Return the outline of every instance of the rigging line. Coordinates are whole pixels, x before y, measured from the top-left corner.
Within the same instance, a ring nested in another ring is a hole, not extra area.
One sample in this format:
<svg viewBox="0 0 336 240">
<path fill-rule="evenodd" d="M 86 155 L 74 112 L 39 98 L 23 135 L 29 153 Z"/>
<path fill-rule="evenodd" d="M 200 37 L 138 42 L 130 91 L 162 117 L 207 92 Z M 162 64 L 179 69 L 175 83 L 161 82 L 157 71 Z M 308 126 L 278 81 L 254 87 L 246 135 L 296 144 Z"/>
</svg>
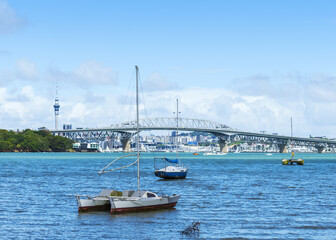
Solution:
<svg viewBox="0 0 336 240">
<path fill-rule="evenodd" d="M 136 156 L 136 154 L 132 154 L 130 155 L 125 155 L 117 158 L 110 163 L 106 166 L 100 171 L 99 172 L 98 174 L 100 175 L 104 173 L 111 171 L 109 170 L 110 171 L 106 171 L 104 170 L 113 164 L 113 163 L 122 158 L 134 156 Z M 128 166 L 130 166 L 129 164 Z M 123 166 L 122 168 L 124 168 Z M 118 169 L 120 169 L 119 167 Z"/>
<path fill-rule="evenodd" d="M 122 122 L 121 121 L 121 114 L 126 108 L 128 97 L 128 92 L 129 94 L 131 87 L 132 89 L 133 82 L 132 84 L 132 80 L 134 76 L 135 72 L 133 71 L 131 79 L 129 82 L 127 90 L 123 98 L 118 115 L 117 114 L 118 119 L 118 123 Z"/>
<path fill-rule="evenodd" d="M 101 174 L 114 171 L 129 167 L 130 166 L 135 165 L 133 164 L 137 163 L 138 159 L 137 157 L 137 160 L 136 160 L 132 163 L 128 165 L 122 167 L 116 168 L 111 170 L 103 171 Z"/>
<path fill-rule="evenodd" d="M 143 88 L 142 81 L 141 82 L 141 77 L 140 73 L 138 73 L 138 77 L 140 85 L 141 92 L 144 109 L 145 117 L 146 119 L 150 118 L 148 116 L 146 104 L 145 99 Z M 155 157 L 155 152 L 152 152 L 153 157 Z"/>
<path fill-rule="evenodd" d="M 139 74 L 139 80 L 140 86 L 142 97 L 144 108 L 145 117 L 148 119 L 147 109 L 146 111 L 147 107 L 146 109 L 145 97 L 144 96 L 142 83 L 140 73 Z"/>
</svg>

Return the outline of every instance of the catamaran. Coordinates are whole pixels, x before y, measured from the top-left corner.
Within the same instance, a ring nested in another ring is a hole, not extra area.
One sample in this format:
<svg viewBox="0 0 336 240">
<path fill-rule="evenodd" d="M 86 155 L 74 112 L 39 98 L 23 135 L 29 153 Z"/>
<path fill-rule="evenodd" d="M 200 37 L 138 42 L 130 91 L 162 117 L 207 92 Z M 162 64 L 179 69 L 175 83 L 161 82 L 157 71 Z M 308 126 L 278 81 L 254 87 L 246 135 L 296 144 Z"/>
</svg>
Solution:
<svg viewBox="0 0 336 240">
<path fill-rule="evenodd" d="M 177 102 L 176 121 L 177 122 L 176 129 L 176 135 L 175 139 L 176 143 L 176 159 L 169 159 L 165 157 L 163 158 L 154 158 L 154 162 L 158 159 L 162 159 L 169 163 L 171 164 L 160 169 L 155 169 L 154 173 L 157 177 L 165 179 L 182 179 L 186 178 L 188 170 L 188 167 L 181 164 L 179 159 L 178 156 L 178 112 L 179 114 L 178 107 L 178 100 L 177 98 Z"/>
<path fill-rule="evenodd" d="M 78 205 L 78 209 L 80 212 L 94 210 L 104 210 L 108 209 L 112 213 L 146 210 L 157 209 L 174 208 L 181 196 L 174 194 L 170 196 L 166 195 L 159 196 L 158 194 L 144 190 L 140 190 L 140 161 L 139 126 L 139 116 L 138 83 L 138 79 L 139 71 L 137 66 L 135 66 L 136 72 L 136 108 L 137 130 L 137 153 L 120 157 L 116 159 L 106 166 L 98 173 L 99 175 L 128 167 L 136 163 L 137 163 L 137 190 L 126 190 L 121 192 L 112 190 L 105 189 L 97 197 L 87 197 L 87 199 L 81 199 L 79 195 L 76 196 Z M 126 166 L 121 167 L 109 170 L 108 169 L 113 163 L 122 158 L 136 156 L 136 160 L 132 163 Z"/>
</svg>

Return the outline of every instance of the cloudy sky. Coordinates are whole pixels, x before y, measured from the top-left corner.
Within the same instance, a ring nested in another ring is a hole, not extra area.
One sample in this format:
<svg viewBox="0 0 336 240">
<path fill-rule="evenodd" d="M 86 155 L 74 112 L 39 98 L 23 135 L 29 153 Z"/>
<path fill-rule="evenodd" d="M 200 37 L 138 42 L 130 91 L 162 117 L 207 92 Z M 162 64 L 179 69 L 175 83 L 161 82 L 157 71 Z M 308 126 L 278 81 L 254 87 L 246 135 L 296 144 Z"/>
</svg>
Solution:
<svg viewBox="0 0 336 240">
<path fill-rule="evenodd" d="M 173 117 L 177 97 L 180 101 L 181 117 L 203 119 L 220 122 L 241 130 L 256 132 L 262 131 L 290 135 L 290 118 L 293 118 L 294 136 L 321 136 L 336 137 L 336 44 L 336 1 L 303 0 L 265 1 L 260 0 L 196 1 L 129 1 L 89 0 L 79 1 L 53 0 L 49 1 L 37 0 L 24 1 L 0 0 L 0 128 L 13 130 L 45 126 L 50 129 L 55 128 L 53 108 L 57 85 L 61 108 L 59 122 L 60 128 L 65 123 L 70 123 L 75 127 L 102 127 L 135 118 L 134 111 L 129 107 L 134 99 L 134 65 L 140 67 L 142 112 L 140 117 Z"/>
</svg>

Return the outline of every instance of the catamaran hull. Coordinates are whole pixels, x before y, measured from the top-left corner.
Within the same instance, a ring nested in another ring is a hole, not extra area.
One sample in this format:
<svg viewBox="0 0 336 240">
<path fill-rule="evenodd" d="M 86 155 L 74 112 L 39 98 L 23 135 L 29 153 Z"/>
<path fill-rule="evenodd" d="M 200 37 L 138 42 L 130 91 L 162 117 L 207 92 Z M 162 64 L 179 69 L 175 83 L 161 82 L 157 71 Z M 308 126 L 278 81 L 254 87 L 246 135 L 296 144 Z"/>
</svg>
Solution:
<svg viewBox="0 0 336 240">
<path fill-rule="evenodd" d="M 82 199 L 81 200 L 79 196 L 76 196 L 77 201 L 78 205 L 78 212 L 82 212 L 99 211 L 108 211 L 111 209 L 111 205 L 109 200 L 107 197 L 103 199 L 101 198 Z"/>
<path fill-rule="evenodd" d="M 151 199 L 129 200 L 123 201 L 125 200 L 116 200 L 112 197 L 110 198 L 111 210 L 110 209 L 111 214 L 117 213 L 130 212 L 140 211 L 153 210 L 165 209 L 174 208 L 176 205 L 180 197 L 179 195 L 175 195 L 177 196 L 167 197 L 163 197 L 159 199 Z"/>
<path fill-rule="evenodd" d="M 113 214 L 116 213 L 131 212 L 144 211 L 149 210 L 166 209 L 173 208 L 175 207 L 177 203 L 172 203 L 168 204 L 157 205 L 149 206 L 138 207 L 122 208 L 114 208 L 116 209 L 111 208 L 110 212 Z"/>
<path fill-rule="evenodd" d="M 89 206 L 85 207 L 78 207 L 78 212 L 85 212 L 100 211 L 109 211 L 111 207 L 111 205 L 110 204 L 106 204 L 104 205 Z"/>
<path fill-rule="evenodd" d="M 155 171 L 155 175 L 160 178 L 167 179 L 182 179 L 186 178 L 187 174 L 187 172 L 171 172 L 159 171 Z"/>
</svg>

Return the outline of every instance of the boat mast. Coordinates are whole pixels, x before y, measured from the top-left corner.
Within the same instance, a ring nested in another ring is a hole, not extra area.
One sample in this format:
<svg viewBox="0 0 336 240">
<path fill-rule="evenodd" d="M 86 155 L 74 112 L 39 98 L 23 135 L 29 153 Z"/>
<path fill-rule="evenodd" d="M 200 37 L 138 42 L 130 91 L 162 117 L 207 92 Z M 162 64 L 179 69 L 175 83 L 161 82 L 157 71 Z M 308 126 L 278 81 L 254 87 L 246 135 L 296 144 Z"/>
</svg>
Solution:
<svg viewBox="0 0 336 240">
<path fill-rule="evenodd" d="M 293 149 L 294 145 L 292 143 L 291 148 L 291 158 L 293 161 L 294 154 Z M 292 121 L 292 117 L 290 118 L 291 124 L 291 138 L 293 138 L 293 130 Z M 293 141 L 293 139 L 289 140 L 292 141 Z"/>
<path fill-rule="evenodd" d="M 176 117 L 177 121 L 177 125 L 176 136 L 176 157 L 178 160 L 178 112 L 179 114 L 178 107 L 178 98 L 177 101 L 177 113 L 176 111 L 177 115 L 176 114 L 177 118 Z"/>
<path fill-rule="evenodd" d="M 292 116 L 291 118 L 291 137 L 293 137 L 293 131 L 292 120 Z"/>
<path fill-rule="evenodd" d="M 138 66 L 135 66 L 136 72 L 136 108 L 137 130 L 137 153 L 138 169 L 137 168 L 138 174 L 138 191 L 140 191 L 140 161 L 139 144 L 139 108 L 138 103 L 139 105 L 138 94 Z"/>
</svg>

